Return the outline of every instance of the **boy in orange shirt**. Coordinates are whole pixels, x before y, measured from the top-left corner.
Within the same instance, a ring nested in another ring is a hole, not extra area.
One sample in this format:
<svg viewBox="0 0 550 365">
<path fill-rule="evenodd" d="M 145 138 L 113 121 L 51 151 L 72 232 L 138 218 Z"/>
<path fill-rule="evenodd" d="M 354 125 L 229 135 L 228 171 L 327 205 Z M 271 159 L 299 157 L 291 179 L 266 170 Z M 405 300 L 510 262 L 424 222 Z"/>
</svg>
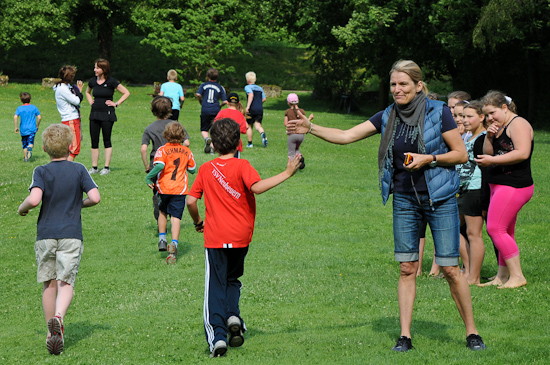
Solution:
<svg viewBox="0 0 550 365">
<path fill-rule="evenodd" d="M 180 228 L 180 223 L 185 205 L 186 196 L 189 192 L 188 185 L 188 177 L 187 172 L 194 173 L 196 170 L 196 164 L 192 153 L 190 149 L 182 144 L 185 138 L 185 132 L 182 126 L 179 122 L 171 122 L 165 126 L 164 136 L 168 142 L 157 150 L 153 162 L 153 168 L 146 177 L 146 182 L 151 189 L 156 187 L 160 197 L 158 225 L 159 235 L 159 251 L 169 251 L 169 255 L 166 259 L 166 263 L 175 263 L 177 259 L 177 251 Z M 170 214 L 172 242 L 167 246 L 166 236 L 167 218 Z M 157 176 L 156 184 L 152 181 L 155 176 Z"/>
<path fill-rule="evenodd" d="M 300 154 L 289 159 L 285 171 L 279 174 L 263 180 L 247 160 L 233 158 L 240 140 L 239 125 L 229 117 L 213 122 L 210 132 L 214 149 L 218 152 L 219 157 L 202 165 L 189 193 L 187 205 L 197 231 L 204 232 L 204 242 L 206 258 L 205 278 L 206 277 L 204 305 L 204 323 L 206 337 L 212 357 L 223 356 L 227 350 L 227 341 L 231 347 L 241 346 L 244 341 L 243 333 L 246 329 L 244 322 L 240 316 L 239 304 L 241 284 L 239 278 L 244 273 L 244 262 L 253 233 L 256 209 L 255 194 L 260 194 L 278 185 L 294 175 L 300 163 Z M 205 195 L 206 218 L 204 224 L 199 214 L 197 201 Z M 226 338 L 229 331 L 229 340 Z"/>
</svg>

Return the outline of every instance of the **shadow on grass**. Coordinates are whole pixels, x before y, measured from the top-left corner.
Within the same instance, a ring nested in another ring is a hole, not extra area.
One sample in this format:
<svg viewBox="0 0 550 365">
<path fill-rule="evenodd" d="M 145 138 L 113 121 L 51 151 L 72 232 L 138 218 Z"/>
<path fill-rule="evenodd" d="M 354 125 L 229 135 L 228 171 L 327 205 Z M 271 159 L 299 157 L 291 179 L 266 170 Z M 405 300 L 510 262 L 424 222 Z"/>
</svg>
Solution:
<svg viewBox="0 0 550 365">
<path fill-rule="evenodd" d="M 413 318 L 412 327 L 412 331 L 413 335 L 420 335 L 432 339 L 440 341 L 451 341 L 452 339 L 447 333 L 448 325 L 442 323 Z M 390 339 L 394 340 L 399 337 L 399 317 L 383 317 L 372 321 L 372 327 L 374 331 L 381 333 L 385 333 Z"/>
<path fill-rule="evenodd" d="M 67 336 L 65 338 L 65 349 L 72 346 L 76 344 L 80 341 L 92 336 L 93 332 L 99 331 L 110 330 L 112 326 L 101 324 L 92 324 L 88 321 L 80 321 L 82 322 L 68 323 L 66 329 Z M 37 333 L 42 334 L 42 331 L 37 331 Z"/>
</svg>

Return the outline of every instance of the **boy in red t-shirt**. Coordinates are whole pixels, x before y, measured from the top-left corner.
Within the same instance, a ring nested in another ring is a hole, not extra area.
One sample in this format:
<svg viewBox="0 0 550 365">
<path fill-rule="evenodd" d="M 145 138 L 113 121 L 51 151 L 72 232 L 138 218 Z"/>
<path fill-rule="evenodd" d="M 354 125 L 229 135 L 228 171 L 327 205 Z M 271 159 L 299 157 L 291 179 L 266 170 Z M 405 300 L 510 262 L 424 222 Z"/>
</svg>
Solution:
<svg viewBox="0 0 550 365">
<path fill-rule="evenodd" d="M 204 233 L 206 264 L 205 272 L 206 282 L 204 305 L 204 323 L 206 337 L 212 357 L 223 356 L 227 350 L 227 335 L 229 331 L 229 345 L 233 347 L 241 346 L 244 341 L 243 333 L 246 329 L 244 322 L 240 316 L 239 304 L 241 284 L 239 277 L 243 275 L 245 258 L 253 235 L 256 207 L 254 194 L 260 194 L 276 186 L 294 175 L 300 163 L 300 154 L 288 160 L 287 167 L 282 173 L 263 180 L 246 159 L 233 158 L 240 140 L 238 123 L 229 118 L 224 118 L 213 123 L 210 133 L 215 150 L 219 153 L 219 157 L 202 165 L 190 191 L 187 201 L 188 210 L 195 224 L 196 230 Z M 199 214 L 197 202 L 204 194 L 205 199 L 206 217 L 203 223 Z"/>
<path fill-rule="evenodd" d="M 160 197 L 158 225 L 159 235 L 159 251 L 165 251 L 168 247 L 169 255 L 166 259 L 167 263 L 175 263 L 177 258 L 177 251 L 180 228 L 180 223 L 185 205 L 186 195 L 189 193 L 187 172 L 194 173 L 196 170 L 196 164 L 192 153 L 190 149 L 182 144 L 185 138 L 185 132 L 182 126 L 179 122 L 171 122 L 165 126 L 164 136 L 168 142 L 157 150 L 153 162 L 153 168 L 146 177 L 146 182 L 151 189 L 156 187 Z M 172 242 L 167 247 L 166 234 L 167 218 L 170 214 Z M 156 183 L 153 183 L 153 177 L 158 176 Z"/>
</svg>

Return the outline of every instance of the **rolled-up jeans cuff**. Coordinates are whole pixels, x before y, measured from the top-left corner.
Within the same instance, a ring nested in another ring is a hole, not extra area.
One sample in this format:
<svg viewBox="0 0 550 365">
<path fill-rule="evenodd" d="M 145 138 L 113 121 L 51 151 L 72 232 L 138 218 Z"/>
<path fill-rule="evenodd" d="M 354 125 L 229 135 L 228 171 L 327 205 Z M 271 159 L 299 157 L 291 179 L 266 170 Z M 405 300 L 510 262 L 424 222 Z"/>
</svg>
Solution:
<svg viewBox="0 0 550 365">
<path fill-rule="evenodd" d="M 440 257 L 436 256 L 435 261 L 437 265 L 442 266 L 457 266 L 459 263 L 459 258 L 457 257 Z"/>
<path fill-rule="evenodd" d="M 417 252 L 405 253 L 407 252 L 396 252 L 394 253 L 395 257 L 395 261 L 402 262 L 409 262 L 418 261 L 419 259 L 419 253 Z"/>
</svg>

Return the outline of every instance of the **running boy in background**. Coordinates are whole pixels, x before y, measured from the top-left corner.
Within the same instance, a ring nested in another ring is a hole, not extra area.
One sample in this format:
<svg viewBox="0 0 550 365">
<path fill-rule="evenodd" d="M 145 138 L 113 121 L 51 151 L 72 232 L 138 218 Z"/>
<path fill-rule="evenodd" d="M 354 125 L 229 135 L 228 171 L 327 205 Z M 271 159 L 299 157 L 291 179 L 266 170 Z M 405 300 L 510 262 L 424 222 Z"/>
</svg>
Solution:
<svg viewBox="0 0 550 365">
<path fill-rule="evenodd" d="M 204 150 L 205 153 L 213 153 L 211 146 L 211 139 L 209 135 L 209 131 L 212 125 L 213 120 L 220 110 L 220 99 L 223 104 L 227 104 L 227 99 L 225 89 L 217 82 L 219 75 L 218 70 L 212 68 L 208 70 L 206 75 L 207 81 L 201 84 L 195 94 L 199 103 L 201 104 L 201 125 L 200 130 L 205 143 Z"/>
<path fill-rule="evenodd" d="M 185 98 L 182 86 L 176 82 L 178 74 L 175 70 L 172 69 L 167 72 L 167 78 L 168 82 L 163 83 L 160 89 L 159 96 L 165 96 L 171 99 L 172 105 L 170 120 L 179 121 L 179 116 L 180 110 Z"/>
<path fill-rule="evenodd" d="M 173 120 L 169 119 L 172 108 L 172 102 L 168 97 L 162 96 L 156 96 L 151 103 L 151 110 L 153 115 L 159 119 L 157 120 L 146 127 L 142 136 L 142 142 L 140 152 L 145 171 L 145 173 L 149 173 L 153 167 L 153 163 L 154 157 L 158 148 L 167 142 L 164 136 L 165 127 Z M 155 188 L 153 191 L 153 204 L 155 221 L 158 221 L 159 213 L 159 207 L 160 199 Z M 189 147 L 190 143 L 188 134 L 184 127 L 185 138 L 183 144 L 184 146 Z M 150 142 L 152 145 L 151 151 L 148 157 L 147 150 Z"/>
<path fill-rule="evenodd" d="M 28 215 L 29 210 L 37 206 L 42 202 L 37 224 L 37 236 L 35 246 L 37 269 L 37 281 L 43 283 L 42 304 L 48 330 L 46 345 L 51 354 L 58 355 L 64 350 L 64 329 L 63 320 L 74 296 L 74 286 L 83 250 L 83 242 L 81 216 L 81 208 L 93 206 L 100 202 L 100 196 L 97 186 L 83 164 L 67 161 L 73 137 L 70 127 L 60 124 L 52 124 L 46 128 L 42 134 L 44 151 L 50 156 L 51 163 L 35 168 L 30 188 L 30 193 L 18 208 L 18 213 L 22 216 Z M 82 200 L 83 193 L 87 193 L 87 198 Z"/>
<path fill-rule="evenodd" d="M 31 96 L 28 92 L 20 92 L 20 98 L 22 105 L 16 109 L 14 117 L 14 133 L 19 133 L 21 136 L 24 159 L 24 162 L 28 162 L 32 156 L 32 151 L 34 144 L 35 135 L 38 130 L 41 119 L 40 111 L 38 109 L 35 105 L 30 104 Z"/>
<path fill-rule="evenodd" d="M 226 109 L 222 109 L 217 115 L 214 120 L 215 121 L 226 118 L 229 118 L 235 121 L 239 126 L 241 134 L 246 134 L 248 127 L 243 111 L 244 111 L 237 93 L 230 93 L 228 96 L 228 106 Z M 234 157 L 240 158 L 240 154 L 243 150 L 242 146 L 242 142 L 239 138 L 239 143 Z"/>
<path fill-rule="evenodd" d="M 299 155 L 289 159 L 285 171 L 279 174 L 263 180 L 247 160 L 233 158 L 240 139 L 238 123 L 228 118 L 215 121 L 210 131 L 214 147 L 219 157 L 202 165 L 189 194 L 187 205 L 197 231 L 204 232 L 204 241 L 206 260 L 205 275 L 204 322 L 206 338 L 212 357 L 223 356 L 227 350 L 227 343 L 233 347 L 241 346 L 244 341 L 243 332 L 247 330 L 240 314 L 239 305 L 241 283 L 238 278 L 244 274 L 244 262 L 253 234 L 256 210 L 255 194 L 260 194 L 278 185 L 294 175 L 299 165 Z M 199 214 L 197 201 L 205 195 L 206 218 L 203 222 Z"/>
<path fill-rule="evenodd" d="M 263 104 L 266 100 L 266 96 L 262 87 L 256 85 L 256 74 L 251 71 L 245 74 L 247 84 L 244 89 L 247 96 L 247 105 L 245 111 L 250 118 L 246 120 L 249 124 L 247 132 L 248 142 L 247 147 L 252 149 L 253 145 L 252 141 L 253 137 L 252 125 L 260 133 L 263 147 L 267 147 L 268 141 L 264 130 L 262 126 L 263 114 Z"/>
<path fill-rule="evenodd" d="M 188 177 L 187 172 L 194 173 L 196 170 L 196 164 L 192 153 L 189 148 L 183 145 L 185 134 L 183 127 L 179 122 L 172 121 L 165 127 L 164 136 L 168 143 L 158 148 L 153 162 L 154 166 L 146 177 L 146 182 L 151 189 L 157 188 L 160 198 L 158 224 L 159 240 L 158 247 L 160 251 L 169 251 L 169 255 L 166 259 L 167 263 L 172 264 L 176 262 L 180 230 L 180 223 L 185 205 L 186 196 L 189 192 L 188 187 Z M 170 215 L 172 241 L 167 248 L 166 232 L 168 215 Z M 155 177 L 157 177 L 156 183 L 152 182 Z"/>
<path fill-rule="evenodd" d="M 294 93 L 290 93 L 287 97 L 287 102 L 290 108 L 285 111 L 284 124 L 286 129 L 289 120 L 301 119 L 299 118 L 298 111 L 305 115 L 307 113 L 302 109 L 298 107 L 299 99 L 298 95 Z M 289 157 L 292 157 L 297 154 L 301 154 L 299 149 L 304 139 L 305 134 L 289 134 L 287 138 L 288 154 Z M 305 168 L 305 163 L 303 154 L 300 161 L 300 169 Z M 309 121 L 313 120 L 314 116 L 312 113 L 308 118 Z"/>
</svg>

